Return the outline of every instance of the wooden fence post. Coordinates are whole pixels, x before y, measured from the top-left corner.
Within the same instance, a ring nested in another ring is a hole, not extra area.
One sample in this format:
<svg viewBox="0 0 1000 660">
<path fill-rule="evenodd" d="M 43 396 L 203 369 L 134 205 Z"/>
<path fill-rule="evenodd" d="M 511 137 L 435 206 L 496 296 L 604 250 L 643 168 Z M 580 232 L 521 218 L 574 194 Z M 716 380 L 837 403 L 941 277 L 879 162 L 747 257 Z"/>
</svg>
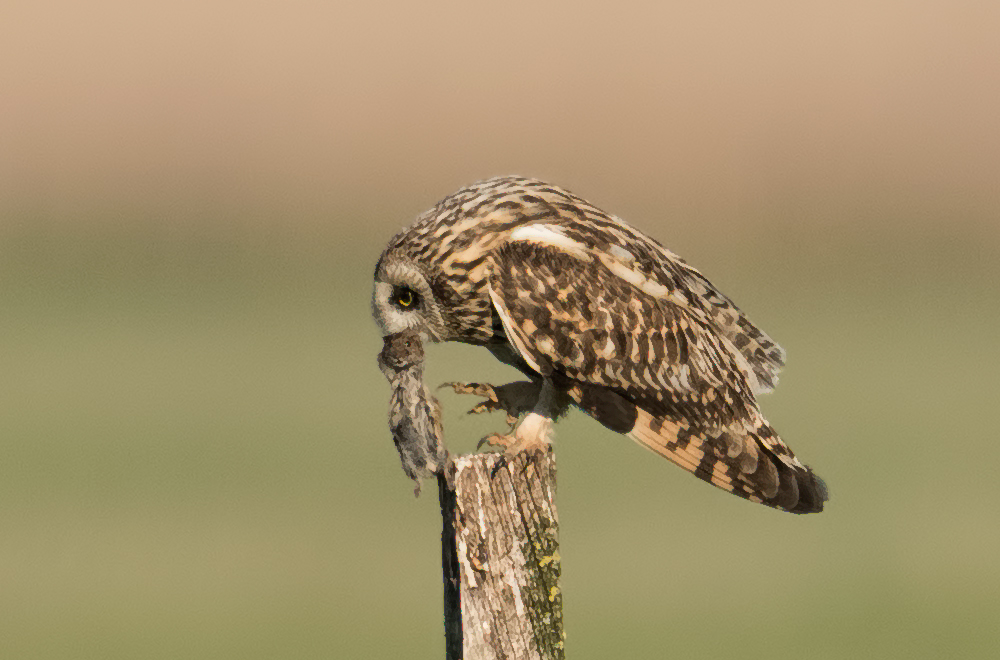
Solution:
<svg viewBox="0 0 1000 660">
<path fill-rule="evenodd" d="M 492 453 L 457 456 L 454 461 L 454 490 L 449 489 L 446 478 L 439 476 L 439 494 L 443 519 L 442 547 L 445 602 L 446 656 L 447 660 L 545 660 L 565 658 L 560 581 L 561 566 L 558 544 L 558 517 L 555 503 L 556 477 L 554 453 L 548 451 L 524 452 L 508 460 Z"/>
</svg>

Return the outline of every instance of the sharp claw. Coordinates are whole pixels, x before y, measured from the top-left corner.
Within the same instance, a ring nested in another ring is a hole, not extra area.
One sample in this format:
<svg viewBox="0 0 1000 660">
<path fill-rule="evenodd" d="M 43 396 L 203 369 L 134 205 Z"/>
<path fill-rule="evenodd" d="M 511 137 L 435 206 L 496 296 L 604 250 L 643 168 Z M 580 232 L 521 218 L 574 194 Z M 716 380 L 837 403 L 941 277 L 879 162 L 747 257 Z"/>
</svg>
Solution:
<svg viewBox="0 0 1000 660">
<path fill-rule="evenodd" d="M 479 450 L 486 444 L 497 447 L 506 446 L 504 441 L 505 437 L 499 434 L 493 434 L 482 437 L 477 445 L 476 449 Z"/>
<path fill-rule="evenodd" d="M 538 449 L 539 442 L 518 431 L 520 415 L 531 410 L 532 402 L 538 395 L 539 382 L 518 381 L 497 387 L 483 383 L 446 382 L 441 384 L 438 389 L 448 387 L 458 394 L 471 394 L 485 399 L 468 410 L 466 414 L 480 414 L 486 412 L 504 411 L 509 428 L 507 434 L 493 434 L 485 437 L 477 444 L 477 451 L 487 444 L 503 449 L 502 454 L 508 457 L 512 457 L 521 452 L 530 449 Z M 541 444 L 548 444 L 544 440 Z"/>
<path fill-rule="evenodd" d="M 450 387 L 458 394 L 470 394 L 486 398 L 494 402 L 498 402 L 493 386 L 489 384 L 475 383 L 451 382 L 445 382 L 440 385 L 438 389 L 445 387 Z"/>
<path fill-rule="evenodd" d="M 452 388 L 457 394 L 465 393 L 470 384 L 454 381 L 450 381 L 441 383 L 437 388 L 439 390 L 448 387 Z"/>
<path fill-rule="evenodd" d="M 478 414 L 486 412 L 492 412 L 501 409 L 501 407 L 498 402 L 487 400 L 479 403 L 466 412 L 469 414 Z"/>
<path fill-rule="evenodd" d="M 486 400 L 480 402 L 467 411 L 467 414 L 478 414 L 486 412 L 493 412 L 499 410 L 505 410 L 505 406 L 500 402 L 494 387 L 490 384 L 474 383 L 452 382 L 446 382 L 439 385 L 438 389 L 449 387 L 457 394 L 470 394 L 476 396 L 482 397 Z"/>
</svg>

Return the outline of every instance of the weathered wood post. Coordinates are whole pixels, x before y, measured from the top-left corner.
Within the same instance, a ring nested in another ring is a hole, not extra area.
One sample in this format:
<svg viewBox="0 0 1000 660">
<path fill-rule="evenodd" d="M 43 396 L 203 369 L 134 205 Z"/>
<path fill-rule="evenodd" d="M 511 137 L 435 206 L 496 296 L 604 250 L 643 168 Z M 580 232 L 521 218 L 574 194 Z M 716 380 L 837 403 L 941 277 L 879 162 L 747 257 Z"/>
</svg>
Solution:
<svg viewBox="0 0 1000 660">
<path fill-rule="evenodd" d="M 508 460 L 497 454 L 460 455 L 454 459 L 454 491 L 443 477 L 438 479 L 443 522 L 442 542 L 445 604 L 446 659 L 472 660 L 547 660 L 565 657 L 560 581 L 561 565 L 558 544 L 558 517 L 555 503 L 556 475 L 554 453 L 550 450 L 522 453 Z"/>
<path fill-rule="evenodd" d="M 392 387 L 388 420 L 404 473 L 416 482 L 415 494 L 419 494 L 422 478 L 437 477 L 443 521 L 442 542 L 446 646 L 448 660 L 547 660 L 564 658 L 557 513 L 555 503 L 555 460 L 551 449 L 520 452 L 509 458 L 496 453 L 451 456 L 444 445 L 440 405 L 423 382 L 424 353 L 419 335 L 410 329 L 386 336 L 377 363 Z M 539 385 L 520 381 L 497 389 L 476 384 L 457 388 L 469 392 L 489 392 L 495 405 L 483 409 L 505 408 L 511 418 L 511 407 L 502 406 L 497 391 L 506 399 L 510 393 Z"/>
</svg>

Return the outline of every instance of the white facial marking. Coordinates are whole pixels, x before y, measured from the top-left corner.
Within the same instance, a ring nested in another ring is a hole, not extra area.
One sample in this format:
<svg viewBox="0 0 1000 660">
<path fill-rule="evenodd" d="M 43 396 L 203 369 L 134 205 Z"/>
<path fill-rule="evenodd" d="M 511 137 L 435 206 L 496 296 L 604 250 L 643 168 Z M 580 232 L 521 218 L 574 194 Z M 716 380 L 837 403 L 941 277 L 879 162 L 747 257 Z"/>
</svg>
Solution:
<svg viewBox="0 0 1000 660">
<path fill-rule="evenodd" d="M 376 282 L 373 292 L 372 304 L 373 316 L 380 327 L 384 336 L 396 333 L 414 326 L 418 323 L 419 319 L 414 311 L 403 311 L 392 305 L 389 300 L 393 289 L 392 285 L 387 282 Z"/>
</svg>

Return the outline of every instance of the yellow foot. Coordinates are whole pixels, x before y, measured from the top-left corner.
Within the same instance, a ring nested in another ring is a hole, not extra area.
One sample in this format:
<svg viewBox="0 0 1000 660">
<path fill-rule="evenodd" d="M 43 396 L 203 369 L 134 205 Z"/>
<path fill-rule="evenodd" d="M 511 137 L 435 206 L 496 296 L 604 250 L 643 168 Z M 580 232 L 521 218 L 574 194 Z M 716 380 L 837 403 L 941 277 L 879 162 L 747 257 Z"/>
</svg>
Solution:
<svg viewBox="0 0 1000 660">
<path fill-rule="evenodd" d="M 551 419 L 533 412 L 525 416 L 524 420 L 507 434 L 494 434 L 485 437 L 479 442 L 479 447 L 485 444 L 504 448 L 503 454 L 507 458 L 511 458 L 519 453 L 539 451 L 545 452 L 551 447 L 552 423 Z"/>
<path fill-rule="evenodd" d="M 458 394 L 472 394 L 486 399 L 471 408 L 467 414 L 479 414 L 485 412 L 504 411 L 507 417 L 507 421 L 512 427 L 520 415 L 531 410 L 536 403 L 540 389 L 540 383 L 525 381 L 517 381 L 500 386 L 478 383 L 447 382 L 442 384 L 439 388 L 450 387 Z"/>
</svg>

